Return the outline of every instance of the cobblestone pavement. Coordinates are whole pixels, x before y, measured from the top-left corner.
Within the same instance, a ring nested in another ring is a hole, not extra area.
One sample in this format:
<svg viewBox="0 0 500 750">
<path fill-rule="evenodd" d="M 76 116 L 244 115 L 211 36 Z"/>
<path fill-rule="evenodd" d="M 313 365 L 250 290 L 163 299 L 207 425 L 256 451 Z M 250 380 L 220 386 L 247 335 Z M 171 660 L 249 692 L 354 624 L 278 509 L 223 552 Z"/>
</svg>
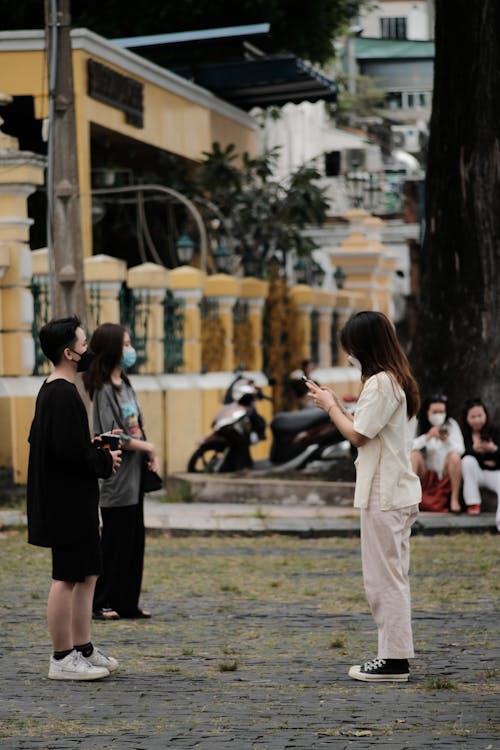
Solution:
<svg viewBox="0 0 500 750">
<path fill-rule="evenodd" d="M 4 750 L 162 750 L 166 748 L 199 748 L 203 750 L 310 750 L 314 748 L 462 748 L 468 750 L 493 750 L 500 747 L 498 728 L 499 624 L 498 593 L 485 596 L 469 586 L 462 596 L 460 611 L 431 606 L 414 610 L 417 655 L 409 684 L 368 685 L 348 679 L 347 668 L 361 658 L 374 656 L 375 629 L 360 592 L 359 540 L 285 540 L 273 536 L 260 541 L 224 539 L 186 541 L 162 537 L 148 540 L 146 603 L 155 605 L 152 621 L 95 623 L 94 641 L 121 660 L 122 666 L 114 676 L 96 683 L 53 682 L 46 678 L 49 651 L 43 623 L 49 559 L 44 552 L 7 540 L 0 543 L 1 567 L 23 565 L 24 574 L 5 584 L 0 607 L 3 637 L 0 683 L 0 747 Z M 211 576 L 215 557 L 222 572 L 244 571 L 257 563 L 265 570 L 277 570 L 278 560 L 289 580 L 297 577 L 297 596 L 285 598 L 278 585 L 265 596 L 260 589 L 241 596 L 238 579 L 216 588 L 203 584 L 205 573 Z M 164 590 L 159 568 L 165 564 L 179 580 Z M 345 598 L 353 590 L 353 612 L 335 601 L 336 586 Z M 446 541 L 435 537 L 425 540 L 431 558 Z M 413 583 L 417 593 L 431 580 L 416 573 Z M 434 575 L 432 586 L 456 573 L 452 569 Z M 483 574 L 495 582 L 499 575 L 489 567 Z M 327 588 L 331 604 L 327 612 L 323 593 Z"/>
</svg>

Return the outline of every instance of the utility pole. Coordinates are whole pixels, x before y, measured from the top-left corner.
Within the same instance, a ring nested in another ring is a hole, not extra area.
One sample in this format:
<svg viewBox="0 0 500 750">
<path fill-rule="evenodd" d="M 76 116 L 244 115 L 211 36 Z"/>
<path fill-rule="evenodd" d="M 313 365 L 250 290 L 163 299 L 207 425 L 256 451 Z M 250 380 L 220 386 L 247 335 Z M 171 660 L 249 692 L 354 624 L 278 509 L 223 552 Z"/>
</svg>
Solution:
<svg viewBox="0 0 500 750">
<path fill-rule="evenodd" d="M 86 315 L 85 290 L 83 272 L 83 253 L 79 191 L 71 43 L 70 32 L 70 0 L 45 0 L 46 47 L 49 64 L 49 129 L 47 183 L 47 228 L 52 309 L 54 318 L 77 314 L 84 324 Z"/>
</svg>

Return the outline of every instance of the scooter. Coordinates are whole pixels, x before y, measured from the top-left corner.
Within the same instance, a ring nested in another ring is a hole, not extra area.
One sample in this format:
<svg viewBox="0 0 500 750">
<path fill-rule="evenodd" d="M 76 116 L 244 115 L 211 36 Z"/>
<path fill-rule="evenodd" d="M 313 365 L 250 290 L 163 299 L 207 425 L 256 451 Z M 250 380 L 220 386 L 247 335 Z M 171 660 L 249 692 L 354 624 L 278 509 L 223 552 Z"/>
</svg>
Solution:
<svg viewBox="0 0 500 750">
<path fill-rule="evenodd" d="M 296 412 L 278 412 L 271 421 L 272 443 L 269 460 L 253 462 L 250 453 L 250 445 L 258 441 L 259 437 L 252 428 L 251 413 L 248 406 L 234 402 L 223 407 L 216 416 L 212 425 L 212 432 L 203 438 L 189 460 L 187 468 L 187 472 L 219 473 L 250 469 L 265 473 L 314 468 L 319 470 L 326 469 L 339 457 L 349 456 L 351 446 L 333 424 L 324 410 L 311 406 Z M 352 405 L 347 402 L 346 409 Z"/>
</svg>

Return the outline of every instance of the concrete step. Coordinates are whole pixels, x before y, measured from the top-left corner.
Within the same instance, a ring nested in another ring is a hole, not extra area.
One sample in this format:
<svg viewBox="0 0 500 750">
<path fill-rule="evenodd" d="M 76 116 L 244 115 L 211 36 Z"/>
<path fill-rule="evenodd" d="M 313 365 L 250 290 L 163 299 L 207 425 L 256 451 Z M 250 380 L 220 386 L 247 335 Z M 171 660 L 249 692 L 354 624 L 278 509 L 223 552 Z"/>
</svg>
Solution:
<svg viewBox="0 0 500 750">
<path fill-rule="evenodd" d="M 306 479 L 302 480 L 298 479 L 252 477 L 251 475 L 238 475 L 236 480 L 234 475 L 177 473 L 167 481 L 167 491 L 175 491 L 176 484 L 183 483 L 189 486 L 189 496 L 193 502 L 224 503 L 261 503 L 295 505 L 352 507 L 354 496 L 354 482 L 331 482 Z"/>
</svg>

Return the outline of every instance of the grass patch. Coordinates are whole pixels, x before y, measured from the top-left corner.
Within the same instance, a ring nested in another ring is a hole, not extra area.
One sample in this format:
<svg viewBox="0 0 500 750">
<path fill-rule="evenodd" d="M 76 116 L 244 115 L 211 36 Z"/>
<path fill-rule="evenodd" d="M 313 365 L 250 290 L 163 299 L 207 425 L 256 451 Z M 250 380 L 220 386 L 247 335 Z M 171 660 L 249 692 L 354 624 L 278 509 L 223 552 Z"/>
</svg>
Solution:
<svg viewBox="0 0 500 750">
<path fill-rule="evenodd" d="M 238 661 L 236 660 L 226 660 L 222 662 L 220 662 L 218 667 L 220 672 L 232 672 L 237 670 L 238 668 Z"/>
<path fill-rule="evenodd" d="M 340 637 L 336 637 L 330 642 L 329 647 L 331 649 L 336 649 L 345 648 L 346 643 L 344 638 Z"/>
<path fill-rule="evenodd" d="M 454 690 L 458 689 L 457 684 L 451 680 L 445 677 L 436 677 L 430 679 L 426 682 L 425 686 L 427 690 Z"/>
</svg>

